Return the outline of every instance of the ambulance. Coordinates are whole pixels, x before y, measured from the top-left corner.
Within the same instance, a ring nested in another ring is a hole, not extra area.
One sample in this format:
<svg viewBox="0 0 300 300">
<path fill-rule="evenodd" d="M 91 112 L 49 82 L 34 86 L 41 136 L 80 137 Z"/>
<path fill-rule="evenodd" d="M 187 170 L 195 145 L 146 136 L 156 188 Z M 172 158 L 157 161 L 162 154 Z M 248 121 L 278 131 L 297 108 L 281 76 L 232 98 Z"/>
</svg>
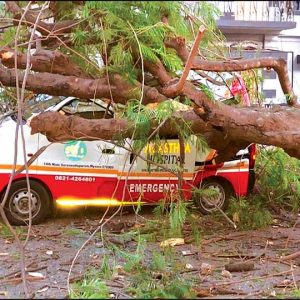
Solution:
<svg viewBox="0 0 300 300">
<path fill-rule="evenodd" d="M 1 143 L 0 168 L 0 185 L 1 201 L 5 200 L 5 206 L 6 216 L 12 225 L 23 225 L 28 223 L 31 208 L 32 223 L 37 224 L 41 223 L 56 210 L 71 207 L 135 205 L 157 204 L 162 200 L 171 201 L 176 200 L 179 186 L 181 186 L 186 201 L 193 201 L 202 213 L 207 214 L 211 213 L 219 208 L 225 210 L 231 197 L 235 197 L 247 195 L 254 185 L 255 143 L 237 153 L 236 157 L 223 163 L 215 164 L 214 159 L 215 151 L 210 149 L 206 151 L 201 150 L 193 140 L 184 144 L 185 162 L 182 177 L 182 184 L 179 185 L 177 173 L 179 162 L 180 148 L 178 139 L 161 140 L 159 144 L 151 142 L 146 145 L 139 155 L 131 154 L 130 147 L 134 141 L 127 139 L 124 147 L 113 141 L 95 140 L 97 141 L 71 140 L 64 143 L 50 143 L 43 134 L 31 134 L 30 119 L 25 113 L 23 132 L 25 143 L 25 154 L 23 148 L 21 130 L 15 147 L 15 139 L 17 119 L 16 114 L 9 114 L 3 117 L 0 122 L 0 139 Z M 64 114 L 78 116 L 90 119 L 103 117 L 114 118 L 114 112 L 106 107 L 106 103 L 100 100 L 83 100 L 72 97 L 52 97 L 52 103 L 45 111 L 57 111 Z M 29 190 L 26 178 L 26 170 L 13 175 L 14 165 L 16 171 L 24 166 L 24 158 L 28 161 L 35 156 L 36 152 L 43 146 L 47 146 L 28 168 Z M 214 189 L 213 196 L 204 196 L 195 192 L 199 188 Z"/>
</svg>

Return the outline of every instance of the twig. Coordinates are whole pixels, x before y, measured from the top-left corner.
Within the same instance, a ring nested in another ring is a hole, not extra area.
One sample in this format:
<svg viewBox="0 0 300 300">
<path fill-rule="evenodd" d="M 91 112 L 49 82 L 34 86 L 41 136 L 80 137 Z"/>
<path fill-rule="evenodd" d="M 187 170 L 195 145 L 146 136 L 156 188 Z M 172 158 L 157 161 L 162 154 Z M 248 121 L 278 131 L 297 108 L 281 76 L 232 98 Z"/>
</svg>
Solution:
<svg viewBox="0 0 300 300">
<path fill-rule="evenodd" d="M 106 286 L 111 287 L 120 288 L 124 288 L 124 284 L 120 285 L 122 284 L 113 283 L 115 282 L 105 281 Z"/>
<path fill-rule="evenodd" d="M 300 251 L 298 251 L 294 253 L 289 255 L 280 257 L 280 260 L 284 261 L 287 260 L 291 260 L 296 258 L 300 256 Z"/>
<path fill-rule="evenodd" d="M 108 70 L 108 60 L 107 49 L 107 45 L 105 37 L 103 25 L 101 16 L 99 20 L 101 20 L 100 21 L 102 33 L 103 41 L 104 45 L 104 49 L 105 61 L 106 74 L 108 82 L 109 90 L 111 99 L 109 100 L 111 101 L 107 106 L 104 116 L 104 118 L 106 117 L 108 110 L 110 106 L 111 102 L 114 102 L 113 95 L 112 96 L 112 91 L 110 82 Z"/>
<path fill-rule="evenodd" d="M 29 167 L 43 152 L 51 145 L 53 144 L 51 143 L 46 146 L 41 147 L 37 152 L 33 154 L 33 155 L 27 162 L 27 167 Z M 15 176 L 21 173 L 26 169 L 26 165 L 24 165 L 26 164 L 22 165 L 19 169 L 15 171 Z"/>
<path fill-rule="evenodd" d="M 19 121 L 18 125 L 21 124 L 22 119 L 22 113 L 21 109 L 24 103 L 24 99 L 26 83 L 29 74 L 30 68 L 30 60 L 31 56 L 30 54 L 31 46 L 40 17 L 42 12 L 45 8 L 48 3 L 47 0 L 41 8 L 36 19 L 34 26 L 32 30 L 28 45 L 27 52 L 27 58 L 25 72 L 23 79 L 21 90 L 21 94 L 20 99 L 18 93 L 18 121 Z M 28 205 L 29 215 L 29 222 L 27 234 L 25 241 L 23 245 L 24 250 L 26 246 L 30 237 L 31 228 L 32 222 L 32 213 L 31 206 L 32 202 L 30 189 L 30 185 L 28 169 L 26 154 L 26 149 L 25 145 L 26 145 L 24 134 L 23 126 L 21 125 L 21 133 L 23 153 L 24 162 L 26 173 L 27 188 L 29 197 Z M 17 55 L 15 55 L 15 63 L 16 77 L 17 75 Z M 17 43 L 14 51 L 17 53 Z"/>
<path fill-rule="evenodd" d="M 12 279 L 7 279 L 2 281 L 1 284 L 14 283 L 20 283 L 22 280 L 22 278 L 10 278 Z M 26 276 L 26 280 L 29 281 L 35 281 L 44 280 L 44 278 L 30 276 Z"/>
<path fill-rule="evenodd" d="M 7 200 L 9 191 L 14 177 L 16 174 L 15 172 L 17 159 L 18 137 L 19 127 L 22 120 L 21 111 L 25 92 L 26 80 L 30 70 L 29 59 L 27 61 L 24 78 L 22 83 L 21 94 L 20 94 L 18 77 L 17 66 L 17 56 L 16 54 L 15 59 L 16 86 L 18 104 L 18 115 L 15 138 L 14 163 L 13 168 L 5 194 L 0 206 L 0 213 L 5 223 L 13 235 L 20 250 L 21 259 L 21 280 L 23 283 L 23 287 L 26 299 L 30 297 L 27 286 L 26 282 L 25 263 L 25 257 L 24 250 L 30 234 L 30 227 L 29 225 L 27 236 L 24 245 L 22 244 L 13 228 L 10 224 L 7 218 L 4 210 L 5 204 Z M 17 42 L 19 35 L 21 24 L 23 20 L 31 5 L 31 0 L 27 5 L 19 21 L 15 38 L 15 51 L 17 51 Z M 30 196 L 30 189 L 28 175 L 28 169 L 26 165 L 26 154 L 24 134 L 22 126 L 21 127 L 21 133 L 23 145 L 23 150 L 26 172 L 26 178 L 28 185 L 29 194 Z M 30 56 L 30 50 L 31 44 L 38 21 L 42 11 L 48 2 L 43 4 L 43 5 L 36 20 L 29 42 L 28 47 L 28 51 L 27 56 Z M 29 221 L 31 226 L 31 199 L 29 195 Z"/>
<path fill-rule="evenodd" d="M 244 232 L 234 232 L 234 233 L 226 235 L 226 236 L 217 237 L 206 240 L 205 239 L 202 243 L 202 245 L 206 245 L 211 243 L 213 242 L 217 242 L 223 240 L 234 240 L 236 238 L 240 238 L 240 237 L 248 234 L 250 233 Z"/>
<path fill-rule="evenodd" d="M 191 69 L 193 65 L 193 61 L 197 52 L 199 45 L 200 42 L 203 36 L 205 31 L 205 27 L 201 25 L 199 29 L 199 31 L 197 35 L 192 48 L 189 54 L 189 56 L 185 65 L 185 67 L 182 74 L 180 79 L 177 84 L 176 87 L 177 92 L 179 92 L 183 89 L 184 85 L 185 82 L 190 70 Z"/>
<path fill-rule="evenodd" d="M 20 271 L 17 272 L 15 271 L 8 273 L 0 277 L 0 280 L 4 278 L 11 277 L 12 275 L 16 276 L 21 273 L 20 272 Z M 25 270 L 31 266 L 34 262 L 34 261 L 30 263 L 30 265 L 29 263 L 27 267 L 25 267 Z"/>
<path fill-rule="evenodd" d="M 273 262 L 279 263 L 282 264 L 289 266 L 291 265 L 289 262 L 283 261 L 279 259 L 267 257 L 267 259 Z"/>
<path fill-rule="evenodd" d="M 185 158 L 185 144 L 183 136 L 180 133 L 179 135 L 179 141 L 180 155 L 179 157 L 180 161 L 178 175 L 178 187 L 180 198 L 180 200 L 184 201 L 183 184 L 183 177 Z"/>
<path fill-rule="evenodd" d="M 293 231 L 299 222 L 300 220 L 300 219 L 297 219 L 292 228 Z M 288 244 L 290 239 L 290 235 L 289 235 L 286 242 L 285 248 L 287 249 L 288 248 Z"/>
<path fill-rule="evenodd" d="M 233 281 L 221 283 L 217 283 L 212 286 L 232 285 L 236 284 L 253 280 L 258 280 L 275 276 L 279 276 L 287 274 L 294 271 L 295 270 L 291 269 L 289 270 L 280 272 L 266 275 L 255 277 L 249 278 Z"/>
<path fill-rule="evenodd" d="M 292 272 L 292 276 L 295 289 L 298 290 L 297 282 L 294 275 L 294 272 Z M 291 264 L 291 268 L 292 270 L 292 266 Z"/>
<path fill-rule="evenodd" d="M 18 102 L 18 120 L 16 128 L 15 140 L 14 161 L 14 165 L 8 184 L 4 197 L 1 203 L 0 209 L 0 213 L 3 219 L 5 224 L 6 224 L 13 235 L 19 248 L 20 252 L 21 270 L 21 281 L 23 284 L 23 288 L 26 298 L 29 298 L 29 294 L 26 279 L 25 267 L 25 263 L 24 248 L 16 232 L 10 224 L 6 216 L 4 209 L 5 203 L 7 199 L 8 195 L 14 175 L 17 159 L 18 133 L 19 129 L 20 111 L 20 100 L 19 87 L 17 67 L 15 66 L 16 78 L 16 86 Z M 17 39 L 19 35 L 22 20 L 26 17 L 25 16 L 31 4 L 31 0 L 25 8 L 24 12 L 19 20 L 15 38 L 15 46 L 17 46 Z M 14 64 L 16 65 L 16 60 Z M 15 56 L 15 60 L 17 59 Z"/>
<path fill-rule="evenodd" d="M 237 225 L 232 221 L 220 207 L 213 202 L 211 200 L 210 202 L 208 198 L 207 200 L 209 203 L 210 204 L 214 206 L 225 218 L 234 228 L 235 229 L 237 229 Z"/>
</svg>

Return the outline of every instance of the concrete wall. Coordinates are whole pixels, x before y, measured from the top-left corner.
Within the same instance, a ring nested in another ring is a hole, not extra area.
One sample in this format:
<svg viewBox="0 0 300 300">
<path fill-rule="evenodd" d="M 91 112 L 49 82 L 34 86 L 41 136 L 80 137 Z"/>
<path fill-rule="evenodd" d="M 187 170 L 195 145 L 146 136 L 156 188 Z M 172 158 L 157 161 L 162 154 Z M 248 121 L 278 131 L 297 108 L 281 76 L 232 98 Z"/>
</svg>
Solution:
<svg viewBox="0 0 300 300">
<path fill-rule="evenodd" d="M 300 99 L 300 63 L 297 64 L 297 55 L 300 55 L 300 15 L 294 15 L 294 19 L 297 24 L 297 26 L 295 29 L 285 30 L 281 32 L 278 36 L 270 36 L 272 35 L 265 36 L 265 48 L 268 48 L 276 50 L 285 51 L 290 51 L 293 55 L 292 65 L 293 73 L 293 89 Z"/>
<path fill-rule="evenodd" d="M 240 43 L 244 41 L 253 41 L 257 46 L 258 52 L 258 56 L 264 56 L 281 57 L 287 60 L 290 80 L 292 81 L 294 91 L 298 97 L 300 103 L 300 60 L 297 64 L 297 55 L 300 55 L 300 10 L 294 4 L 294 15 L 290 13 L 285 1 L 279 1 L 279 9 L 277 1 L 270 3 L 270 1 L 212 1 L 225 15 L 219 19 L 218 23 L 227 40 L 227 44 L 231 45 L 235 43 Z M 280 85 L 278 78 L 274 72 L 270 73 L 263 71 L 265 79 L 261 88 L 266 97 L 266 103 L 277 103 L 284 102 L 285 98 Z M 245 53 L 243 56 L 248 58 L 253 57 L 251 53 Z M 264 49 L 270 49 L 274 51 L 267 52 L 261 51 Z M 267 19 L 266 17 L 266 10 L 267 6 L 269 11 Z M 283 30 L 285 28 L 290 28 L 296 26 L 296 28 Z M 284 13 L 280 16 L 280 8 Z"/>
</svg>

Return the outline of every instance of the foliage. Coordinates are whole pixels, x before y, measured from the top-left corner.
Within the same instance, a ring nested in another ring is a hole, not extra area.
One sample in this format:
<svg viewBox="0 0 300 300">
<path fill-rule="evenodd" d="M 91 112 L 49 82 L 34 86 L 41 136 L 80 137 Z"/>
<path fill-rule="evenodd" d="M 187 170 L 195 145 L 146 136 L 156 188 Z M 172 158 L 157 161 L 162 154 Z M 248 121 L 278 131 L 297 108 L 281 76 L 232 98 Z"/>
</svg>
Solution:
<svg viewBox="0 0 300 300">
<path fill-rule="evenodd" d="M 201 89 L 206 95 L 206 96 L 212 100 L 214 99 L 214 94 L 211 88 L 210 88 L 204 84 L 203 83 L 199 83 L 199 86 Z"/>
<path fill-rule="evenodd" d="M 191 214 L 188 216 L 191 224 L 192 234 L 193 240 L 195 244 L 195 245 L 200 246 L 201 244 L 202 238 L 202 234 L 199 228 L 199 226 L 198 221 L 197 223 L 193 214 Z M 199 217 L 200 216 L 197 216 L 197 220 Z"/>
<path fill-rule="evenodd" d="M 228 211 L 234 222 L 238 223 L 241 228 L 247 229 L 264 227 L 272 222 L 272 208 L 276 209 L 280 208 L 298 213 L 300 205 L 299 201 L 300 197 L 300 184 L 299 180 L 300 166 L 299 160 L 292 158 L 280 148 L 261 146 L 258 145 L 258 151 L 255 169 L 256 175 L 256 188 L 259 190 L 246 198 L 242 197 L 237 199 L 231 199 Z"/>
<path fill-rule="evenodd" d="M 109 297 L 109 292 L 108 288 L 106 284 L 96 277 L 92 276 L 92 277 L 87 275 L 85 279 L 83 281 L 77 282 L 73 285 L 71 290 L 70 297 L 72 299 L 108 299 Z"/>
<path fill-rule="evenodd" d="M 7 46 L 11 41 L 12 39 L 16 34 L 16 28 L 14 27 L 10 27 L 12 28 L 9 28 L 2 33 L 4 34 L 1 34 L 0 46 L 3 47 Z"/>
<path fill-rule="evenodd" d="M 182 68 L 182 62 L 174 51 L 166 48 L 163 41 L 167 36 L 176 34 L 185 36 L 189 40 L 193 39 L 190 29 L 187 24 L 181 11 L 181 3 L 178 1 L 164 1 L 160 2 L 156 1 L 147 2 L 141 1 L 126 1 L 100 2 L 86 1 L 81 12 L 81 17 L 86 20 L 72 34 L 72 39 L 81 53 L 86 56 L 91 53 L 95 55 L 102 53 L 109 48 L 108 54 L 109 70 L 127 77 L 132 81 L 136 80 L 137 73 L 134 71 L 135 55 L 140 55 L 135 52 L 136 43 L 138 42 L 141 49 L 142 59 L 152 61 L 162 60 L 169 71 L 176 72 Z M 161 22 L 162 14 L 168 16 L 168 24 Z M 110 46 L 107 42 L 118 41 Z M 90 72 L 96 72 L 96 69 L 89 69 Z M 138 41 L 136 40 L 134 32 L 138 36 Z M 89 31 L 85 31 L 88 25 Z M 82 67 L 87 68 L 83 63 Z"/>
<path fill-rule="evenodd" d="M 153 251 L 152 255 L 152 259 L 150 268 L 154 270 L 161 271 L 165 271 L 167 267 L 167 264 L 166 257 L 159 252 L 157 251 Z"/>
<path fill-rule="evenodd" d="M 124 289 L 124 292 L 135 298 L 144 299 L 162 298 L 169 299 L 182 299 L 195 297 L 192 287 L 193 281 L 182 278 L 179 274 L 185 266 L 181 263 L 176 261 L 173 248 L 169 248 L 162 250 L 153 250 L 152 253 L 145 253 L 145 244 L 142 238 L 138 235 L 138 244 L 135 252 L 123 250 L 113 245 L 112 248 L 115 253 L 115 258 L 123 262 L 122 266 L 118 265 L 126 275 L 125 277 L 127 282 Z M 71 298 L 104 298 L 109 296 L 109 290 L 105 283 L 108 280 L 114 278 L 118 273 L 114 273 L 113 268 L 109 265 L 108 256 L 104 256 L 102 262 L 102 268 L 98 269 L 93 268 L 88 271 L 84 279 L 72 285 L 72 291 L 70 295 Z"/>
<path fill-rule="evenodd" d="M 296 289 L 293 289 L 291 295 L 292 293 L 291 297 L 292 295 L 292 298 L 299 299 L 300 297 L 300 291 L 297 287 Z"/>
<path fill-rule="evenodd" d="M 68 227 L 70 228 L 66 228 L 64 231 L 64 234 L 70 236 L 77 236 L 85 234 L 83 233 L 85 232 L 81 229 L 80 229 L 73 227 Z"/>
<path fill-rule="evenodd" d="M 190 25 L 194 35 L 200 25 L 204 25 L 206 28 L 206 33 L 201 42 L 200 48 L 202 53 L 209 59 L 215 59 L 222 58 L 226 55 L 228 55 L 228 49 L 225 44 L 225 38 L 221 32 L 217 27 L 217 23 L 216 21 L 222 14 L 220 10 L 212 3 L 208 1 L 194 1 L 183 5 L 183 9 L 187 15 L 192 16 L 189 20 L 190 20 Z"/>
<path fill-rule="evenodd" d="M 186 209 L 187 204 L 182 200 L 179 200 L 179 201 L 175 203 L 171 203 L 170 206 L 169 220 L 170 224 L 170 232 L 172 235 L 179 236 L 181 235 L 181 231 L 182 227 L 185 222 L 187 215 L 187 207 Z"/>
<path fill-rule="evenodd" d="M 13 235 L 8 227 L 4 224 L 0 223 L 0 236 L 7 239 L 13 238 Z M 15 230 L 20 239 L 24 239 L 24 235 L 26 234 L 25 230 L 21 227 L 16 227 Z"/>
<path fill-rule="evenodd" d="M 70 38 L 71 45 L 64 44 L 58 48 L 76 64 L 89 74 L 95 77 L 100 77 L 105 73 L 104 63 L 101 56 L 107 52 L 108 72 L 119 74 L 133 84 L 142 73 L 137 64 L 137 60 L 162 61 L 167 70 L 175 75 L 182 70 L 183 64 L 174 49 L 166 48 L 164 42 L 165 38 L 176 36 L 184 36 L 188 44 L 194 41 L 194 34 L 202 23 L 206 25 L 207 33 L 203 40 L 203 46 L 209 51 L 210 55 L 214 55 L 215 45 L 210 42 L 216 38 L 222 40 L 221 34 L 216 30 L 216 17 L 221 14 L 215 6 L 207 2 L 200 2 L 195 5 L 188 5 L 179 1 L 110 1 L 106 2 L 96 1 L 85 1 L 77 5 L 72 1 L 56 1 L 55 5 L 55 22 L 73 19 L 78 20 L 78 25 L 71 31 Z M 7 27 L 1 35 L 0 46 L 12 46 L 16 35 L 16 27 Z M 5 10 L 5 6 L 2 2 L 0 8 L 1 15 L 5 18 L 4 22 L 8 22 L 12 14 Z M 0 92 L 4 99 L 0 103 L 16 101 L 12 98 L 8 99 L 5 90 L 15 92 L 14 88 L 6 88 Z M 25 26 L 20 28 L 19 37 L 22 41 L 28 39 L 28 30 Z M 27 43 L 19 43 L 18 51 L 24 52 L 27 48 Z M 168 19 L 168 23 L 163 23 L 161 17 L 165 15 Z M 24 8 L 29 3 L 20 1 L 19 5 Z M 139 100 L 139 93 L 134 93 L 133 99 Z M 135 53 L 138 43 L 142 53 Z M 195 19 L 188 19 L 192 14 Z"/>
<path fill-rule="evenodd" d="M 229 216 L 232 217 L 233 221 L 242 229 L 251 229 L 260 228 L 265 226 L 271 224 L 272 220 L 272 216 L 270 212 L 267 208 L 265 203 L 264 203 L 258 198 L 249 196 L 248 198 L 241 197 L 237 199 L 231 199 L 229 206 L 228 211 Z"/>
<path fill-rule="evenodd" d="M 110 279 L 112 276 L 113 275 L 109 264 L 109 260 L 108 256 L 104 255 L 102 262 L 102 264 L 100 270 L 101 273 L 104 279 Z"/>
<path fill-rule="evenodd" d="M 241 75 L 244 81 L 249 97 L 250 101 L 254 104 L 258 104 L 262 102 L 264 95 L 260 92 L 259 88 L 261 85 L 264 79 L 262 75 L 262 73 L 260 69 L 252 69 L 254 70 L 249 70 L 241 72 Z"/>
<path fill-rule="evenodd" d="M 117 258 L 122 258 L 125 262 L 124 266 L 124 270 L 128 272 L 138 270 L 141 266 L 141 262 L 143 261 L 145 248 L 146 246 L 146 240 L 140 235 L 138 235 L 137 239 L 137 247 L 134 253 L 130 253 L 123 250 L 112 244 L 112 248 Z"/>
<path fill-rule="evenodd" d="M 188 214 L 188 210 L 187 206 L 188 204 L 181 200 L 174 202 L 169 203 L 164 200 L 166 199 L 162 199 L 159 203 L 153 210 L 154 213 L 157 218 L 164 216 L 167 218 L 167 223 L 164 228 L 163 233 L 165 238 L 172 237 L 178 237 L 182 236 L 182 228 L 185 223 L 187 219 Z"/>
<path fill-rule="evenodd" d="M 216 45 L 212 42 L 217 38 L 220 43 L 224 39 L 216 26 L 216 18 L 220 15 L 220 11 L 212 4 L 208 2 L 190 3 L 184 3 L 180 1 L 153 1 L 149 2 L 139 1 L 111 1 L 105 2 L 85 1 L 76 5 L 71 1 L 58 2 L 54 3 L 55 9 L 55 22 L 73 19 L 78 20 L 78 25 L 71 31 L 70 38 L 71 45 L 64 44 L 58 49 L 67 55 L 71 60 L 85 71 L 94 77 L 102 77 L 106 69 L 102 58 L 103 54 L 107 53 L 107 70 L 112 74 L 119 74 L 131 83 L 135 83 L 138 77 L 142 76 L 140 68 L 140 60 L 154 62 L 160 60 L 169 72 L 174 76 L 178 75 L 183 70 L 183 63 L 174 49 L 166 48 L 164 41 L 167 37 L 184 36 L 188 45 L 194 41 L 195 35 L 200 25 L 205 25 L 207 32 L 201 43 L 210 57 L 220 55 L 215 53 Z M 16 27 L 10 27 L 1 34 L 1 46 L 12 45 L 16 31 Z M 137 127 L 142 129 L 149 126 L 149 118 L 144 114 L 139 117 Z M 138 101 L 141 97 L 140 90 L 134 89 L 132 93 L 132 99 Z M 27 39 L 28 31 L 25 25 L 20 32 L 20 39 Z M 4 99 L 0 103 L 5 101 L 11 103 L 12 99 L 7 100 L 7 94 L 4 90 L 0 92 Z M 27 45 L 19 45 L 18 51 L 26 51 Z M 168 23 L 161 22 L 163 16 L 167 17 Z M 25 7 L 28 2 L 19 2 L 20 6 Z M 142 53 L 135 53 L 139 47 Z M 9 18 L 12 14 L 5 12 Z M 161 118 L 158 111 L 157 119 Z M 204 91 L 208 89 L 203 86 Z M 10 88 L 13 92 L 15 88 Z"/>
<path fill-rule="evenodd" d="M 145 273 L 134 275 L 134 280 L 135 278 L 134 286 L 127 289 L 130 294 L 139 299 L 153 299 L 157 298 L 170 299 L 191 299 L 195 297 L 195 295 L 191 289 L 191 283 L 187 280 L 183 281 L 178 278 L 176 278 L 173 273 L 171 276 L 164 276 L 159 280 L 152 278 L 148 272 L 143 272 Z"/>
<path fill-rule="evenodd" d="M 207 198 L 213 198 L 218 196 L 219 195 L 219 191 L 215 188 L 214 187 L 210 187 L 208 188 L 195 188 L 193 189 L 193 193 L 196 199 L 197 198 L 202 198 L 200 197 Z"/>
<path fill-rule="evenodd" d="M 280 206 L 285 209 L 291 210 L 295 212 L 299 210 L 300 188 L 299 176 L 300 172 L 300 164 L 299 160 L 292 158 L 280 148 L 270 147 L 265 147 L 261 146 L 259 150 L 256 163 L 256 168 L 257 180 L 259 187 L 259 196 L 264 203 L 269 204 L 273 203 Z"/>
</svg>

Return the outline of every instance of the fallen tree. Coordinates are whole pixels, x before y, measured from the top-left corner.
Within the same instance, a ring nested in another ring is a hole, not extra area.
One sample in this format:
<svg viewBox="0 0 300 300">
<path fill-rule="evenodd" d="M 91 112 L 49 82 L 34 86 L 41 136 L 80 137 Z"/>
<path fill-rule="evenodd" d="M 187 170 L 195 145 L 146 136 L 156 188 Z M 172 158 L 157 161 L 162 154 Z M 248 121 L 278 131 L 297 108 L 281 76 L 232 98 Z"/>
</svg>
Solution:
<svg viewBox="0 0 300 300">
<path fill-rule="evenodd" d="M 131 101 L 139 101 L 141 105 L 155 105 L 173 99 L 182 102 L 189 100 L 190 109 L 186 111 L 178 111 L 170 116 L 159 129 L 159 136 L 169 136 L 180 134 L 180 126 L 174 126 L 174 120 L 177 125 L 190 124 L 190 133 L 203 136 L 210 147 L 218 151 L 217 161 L 222 161 L 231 157 L 240 149 L 251 143 L 258 143 L 282 147 L 289 155 L 300 158 L 298 120 L 300 116 L 296 96 L 293 92 L 288 75 L 286 62 L 281 59 L 267 58 L 242 60 L 222 59 L 212 60 L 208 51 L 215 48 L 215 28 L 202 25 L 207 23 L 212 24 L 212 5 L 199 1 L 204 16 L 191 16 L 192 12 L 180 2 L 81 2 L 68 1 L 62 10 L 62 2 L 53 2 L 45 9 L 43 22 L 37 18 L 38 7 L 26 6 L 28 2 L 23 2 L 22 7 L 16 2 L 8 0 L 5 7 L 13 28 L 17 26 L 24 28 L 21 46 L 13 42 L 13 37 L 0 51 L 0 82 L 3 87 L 16 87 L 16 82 L 26 81 L 26 89 L 38 94 L 43 94 L 78 97 L 83 99 L 96 98 L 106 99 L 113 106 L 118 103 L 126 105 Z M 288 107 L 273 108 L 230 106 L 214 100 L 214 96 L 211 90 L 196 81 L 188 79 L 191 69 L 217 85 L 224 84 L 211 77 L 203 71 L 218 72 L 244 71 L 259 68 L 273 69 L 277 72 L 282 89 L 287 98 Z M 89 120 L 73 116 L 64 116 L 55 112 L 44 112 L 31 120 L 32 133 L 43 133 L 51 141 L 65 141 L 71 139 L 112 139 L 116 136 L 131 137 L 136 126 L 135 122 L 126 118 Z M 150 127 L 146 132 L 149 136 L 161 123 L 153 116 Z M 25 30 L 32 30 L 34 25 L 38 33 L 30 42 Z M 29 42 L 35 53 L 25 52 Z M 30 63 L 30 72 L 27 74 L 22 71 Z M 71 19 L 65 20 L 67 12 Z"/>
</svg>

